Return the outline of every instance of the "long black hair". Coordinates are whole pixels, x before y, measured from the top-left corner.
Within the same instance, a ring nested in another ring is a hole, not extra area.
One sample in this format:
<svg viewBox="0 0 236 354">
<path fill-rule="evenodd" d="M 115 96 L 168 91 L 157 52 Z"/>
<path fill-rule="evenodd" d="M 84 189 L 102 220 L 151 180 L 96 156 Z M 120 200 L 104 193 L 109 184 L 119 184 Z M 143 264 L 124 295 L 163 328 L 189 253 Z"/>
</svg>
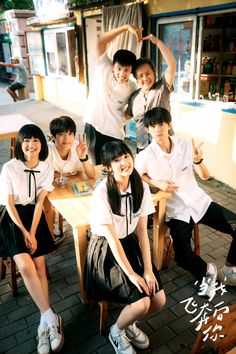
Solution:
<svg viewBox="0 0 236 354">
<path fill-rule="evenodd" d="M 101 161 L 104 166 L 108 168 L 115 159 L 123 155 L 128 154 L 133 158 L 133 154 L 129 148 L 124 142 L 120 141 L 113 141 L 105 143 L 101 151 Z M 117 184 L 112 172 L 108 171 L 107 182 L 108 200 L 111 207 L 113 213 L 117 215 L 121 215 L 121 194 L 117 186 Z M 134 213 L 138 211 L 141 205 L 143 197 L 144 190 L 142 181 L 140 176 L 135 168 L 134 168 L 130 176 L 131 189 L 133 200 L 132 204 Z"/>
</svg>

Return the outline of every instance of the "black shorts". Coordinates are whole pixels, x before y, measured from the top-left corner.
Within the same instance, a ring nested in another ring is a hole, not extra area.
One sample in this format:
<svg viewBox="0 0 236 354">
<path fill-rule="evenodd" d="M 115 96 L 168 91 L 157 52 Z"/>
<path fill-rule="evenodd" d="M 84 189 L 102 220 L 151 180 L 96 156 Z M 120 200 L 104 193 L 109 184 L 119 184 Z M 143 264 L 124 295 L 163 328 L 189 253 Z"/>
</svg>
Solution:
<svg viewBox="0 0 236 354">
<path fill-rule="evenodd" d="M 20 83 L 16 82 L 14 82 L 8 87 L 11 91 L 15 91 L 19 89 L 26 87 Z"/>
</svg>

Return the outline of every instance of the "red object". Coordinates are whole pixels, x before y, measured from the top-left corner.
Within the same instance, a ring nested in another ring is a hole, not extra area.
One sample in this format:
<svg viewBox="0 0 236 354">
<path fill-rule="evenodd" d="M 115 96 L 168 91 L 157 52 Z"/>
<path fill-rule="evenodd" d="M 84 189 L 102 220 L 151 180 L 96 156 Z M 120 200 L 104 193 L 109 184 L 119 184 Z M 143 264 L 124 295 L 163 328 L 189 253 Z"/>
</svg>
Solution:
<svg viewBox="0 0 236 354">
<path fill-rule="evenodd" d="M 183 43 L 182 42 L 182 38 L 181 31 L 179 36 L 178 51 L 178 56 L 181 57 L 182 57 L 182 49 Z"/>
<path fill-rule="evenodd" d="M 170 35 L 170 50 L 172 53 L 173 45 L 173 37 L 171 33 Z"/>
</svg>

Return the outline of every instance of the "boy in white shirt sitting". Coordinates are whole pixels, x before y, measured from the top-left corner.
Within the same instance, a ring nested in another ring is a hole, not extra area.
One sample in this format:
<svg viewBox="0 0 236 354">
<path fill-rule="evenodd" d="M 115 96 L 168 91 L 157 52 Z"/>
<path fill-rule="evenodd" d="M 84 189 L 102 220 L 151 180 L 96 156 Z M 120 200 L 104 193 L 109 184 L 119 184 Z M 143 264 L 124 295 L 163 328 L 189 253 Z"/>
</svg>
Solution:
<svg viewBox="0 0 236 354">
<path fill-rule="evenodd" d="M 215 284 L 217 276 L 217 269 L 214 263 L 207 263 L 191 249 L 191 238 L 194 224 L 201 223 L 224 233 L 231 235 L 233 239 L 227 256 L 225 265 L 218 272 L 218 277 L 221 282 L 232 286 L 236 286 L 236 231 L 235 227 L 236 223 L 236 215 L 213 201 L 198 185 L 193 172 L 193 166 L 195 166 L 197 172 L 201 178 L 205 180 L 209 178 L 209 173 L 203 161 L 202 152 L 199 147 L 195 147 L 194 143 L 183 139 L 168 135 L 168 131 L 171 127 L 171 115 L 166 109 L 162 107 L 152 109 L 145 114 L 144 119 L 144 125 L 153 139 L 150 145 L 136 156 L 136 168 L 142 177 L 143 180 L 160 189 L 172 193 L 171 197 L 167 200 L 166 217 L 166 221 L 173 239 L 173 244 L 175 252 L 175 259 L 178 265 L 192 273 L 197 278 L 201 285 L 199 295 L 213 297 L 215 293 Z"/>
<path fill-rule="evenodd" d="M 83 176 L 83 178 L 95 178 L 95 170 L 93 165 L 90 161 L 88 157 L 87 150 L 86 138 L 85 134 L 79 134 L 79 141 L 75 140 L 76 129 L 76 125 L 72 118 L 66 116 L 62 116 L 52 120 L 49 125 L 51 137 L 51 141 L 48 142 L 48 146 L 49 154 L 47 160 L 48 163 L 50 163 L 54 170 L 54 176 L 59 178 L 63 176 L 63 177 L 77 174 L 78 173 Z M 57 236 L 58 230 L 54 230 Z M 62 230 L 60 230 L 60 233 L 62 237 Z"/>
</svg>

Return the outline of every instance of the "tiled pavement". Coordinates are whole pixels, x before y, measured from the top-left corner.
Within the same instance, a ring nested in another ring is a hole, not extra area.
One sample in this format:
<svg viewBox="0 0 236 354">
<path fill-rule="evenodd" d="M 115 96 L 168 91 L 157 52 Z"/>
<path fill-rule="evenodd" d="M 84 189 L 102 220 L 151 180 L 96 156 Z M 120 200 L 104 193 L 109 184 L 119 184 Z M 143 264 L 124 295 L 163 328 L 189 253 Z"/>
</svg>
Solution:
<svg viewBox="0 0 236 354">
<path fill-rule="evenodd" d="M 72 235 L 69 226 L 65 224 L 65 238 L 64 242 L 55 253 L 47 256 L 47 262 L 50 273 L 49 287 L 50 291 L 50 298 L 53 308 L 62 315 L 65 321 L 65 345 L 62 353 L 71 354 L 77 353 L 84 354 L 94 353 L 99 354 L 110 354 L 114 353 L 107 336 L 99 336 L 99 310 L 97 304 L 92 307 L 81 303 L 79 296 L 79 288 L 77 279 L 74 248 Z M 200 312 L 200 307 L 207 301 L 197 295 L 197 289 L 194 283 L 194 278 L 176 265 L 173 259 L 170 268 L 165 271 L 161 271 L 161 277 L 167 296 L 167 304 L 161 312 L 140 323 L 141 328 L 149 335 L 151 345 L 148 350 L 140 350 L 136 353 L 151 354 L 168 354 L 172 353 L 189 354 L 197 333 L 196 329 L 197 321 L 191 323 L 190 320 Z M 8 273 L 6 278 L 0 282 L 0 354 L 27 354 L 36 352 L 36 333 L 39 320 L 39 314 L 26 290 L 21 278 L 18 279 L 18 287 L 19 293 L 16 299 L 12 296 Z M 1 106 L 1 95 L 0 97 L 0 115 L 9 114 L 15 111 L 21 112 L 44 129 L 48 126 L 50 119 L 61 114 L 61 109 L 46 102 L 35 102 L 31 100 L 27 102 Z M 206 227 L 200 226 L 201 248 L 201 254 L 206 261 L 212 261 L 219 267 L 223 264 L 229 245 L 229 236 L 216 233 Z M 214 180 L 200 183 L 215 201 L 236 212 L 236 191 L 229 188 Z M 220 295 L 220 291 L 209 306 L 211 310 L 215 310 L 213 306 L 222 301 L 227 305 L 235 303 L 236 295 L 236 289 L 232 287 L 227 287 L 227 293 Z M 193 317 L 185 311 L 185 304 L 180 301 L 193 297 L 197 304 L 197 309 Z M 0 165 L 9 158 L 7 142 L 0 141 Z M 120 309 L 119 306 L 111 305 L 107 326 L 107 330 L 115 320 Z M 203 352 L 208 353 L 216 353 L 205 344 Z M 78 119 L 78 124 L 82 122 Z"/>
</svg>

